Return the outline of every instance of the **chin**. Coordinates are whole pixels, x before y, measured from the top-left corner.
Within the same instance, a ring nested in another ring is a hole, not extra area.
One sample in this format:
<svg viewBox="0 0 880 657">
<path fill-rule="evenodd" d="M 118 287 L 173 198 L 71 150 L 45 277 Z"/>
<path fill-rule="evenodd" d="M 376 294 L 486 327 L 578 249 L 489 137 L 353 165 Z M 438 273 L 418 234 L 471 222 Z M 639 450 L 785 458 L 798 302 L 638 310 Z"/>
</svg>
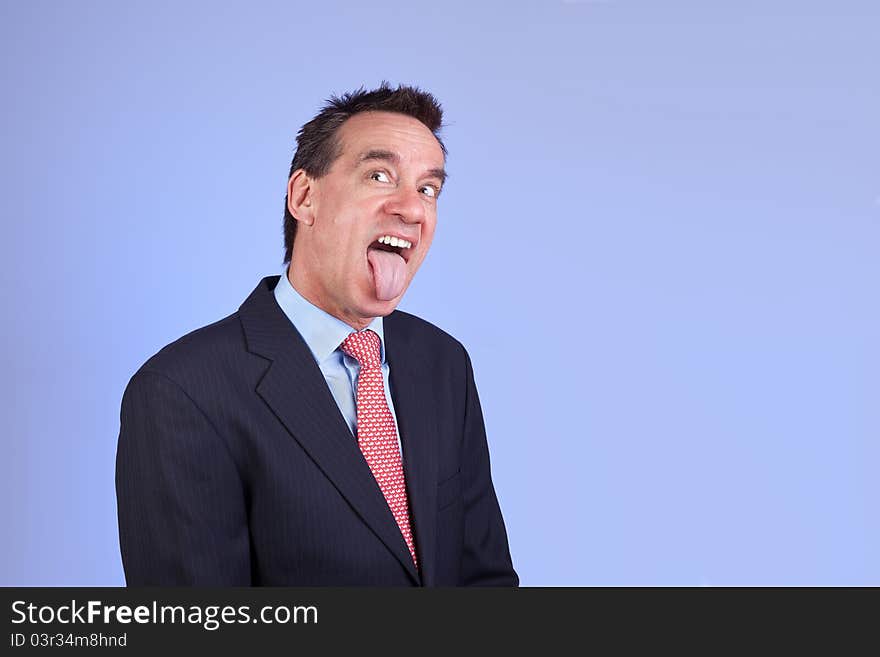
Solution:
<svg viewBox="0 0 880 657">
<path fill-rule="evenodd" d="M 366 315 L 370 317 L 382 317 L 386 316 L 395 310 L 403 296 L 402 294 L 398 297 L 391 300 L 385 301 L 374 298 L 369 305 Z"/>
<path fill-rule="evenodd" d="M 375 291 L 371 285 L 365 289 L 361 289 L 361 302 L 357 306 L 357 313 L 362 317 L 383 317 L 388 315 L 394 311 L 405 295 L 409 286 L 408 281 L 400 295 L 390 300 L 381 300 L 376 297 Z"/>
</svg>

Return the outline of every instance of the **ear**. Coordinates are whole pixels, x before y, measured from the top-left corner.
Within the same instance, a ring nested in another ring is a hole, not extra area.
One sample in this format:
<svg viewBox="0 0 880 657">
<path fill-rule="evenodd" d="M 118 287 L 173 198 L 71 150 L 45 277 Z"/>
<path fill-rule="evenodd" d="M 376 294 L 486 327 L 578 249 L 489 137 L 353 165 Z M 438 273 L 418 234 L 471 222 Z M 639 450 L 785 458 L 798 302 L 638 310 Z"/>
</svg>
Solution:
<svg viewBox="0 0 880 657">
<path fill-rule="evenodd" d="M 308 225 L 312 225 L 314 221 L 313 181 L 303 169 L 298 169 L 291 176 L 288 182 L 287 193 L 287 206 L 290 213 L 299 221 Z"/>
</svg>

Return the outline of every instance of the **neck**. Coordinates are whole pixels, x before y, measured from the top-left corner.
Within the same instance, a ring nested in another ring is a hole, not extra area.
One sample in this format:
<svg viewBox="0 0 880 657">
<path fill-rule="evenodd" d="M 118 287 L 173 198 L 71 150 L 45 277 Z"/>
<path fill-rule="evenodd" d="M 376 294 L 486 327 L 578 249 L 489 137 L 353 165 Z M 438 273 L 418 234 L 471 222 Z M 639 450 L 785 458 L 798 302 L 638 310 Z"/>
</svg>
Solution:
<svg viewBox="0 0 880 657">
<path fill-rule="evenodd" d="M 328 307 L 327 304 L 321 303 L 317 295 L 311 293 L 307 280 L 303 276 L 299 275 L 299 269 L 295 267 L 292 259 L 286 274 L 288 280 L 293 288 L 305 299 L 310 303 L 355 329 L 359 331 L 365 328 L 371 323 L 374 318 L 363 318 L 347 314 L 338 309 Z"/>
</svg>

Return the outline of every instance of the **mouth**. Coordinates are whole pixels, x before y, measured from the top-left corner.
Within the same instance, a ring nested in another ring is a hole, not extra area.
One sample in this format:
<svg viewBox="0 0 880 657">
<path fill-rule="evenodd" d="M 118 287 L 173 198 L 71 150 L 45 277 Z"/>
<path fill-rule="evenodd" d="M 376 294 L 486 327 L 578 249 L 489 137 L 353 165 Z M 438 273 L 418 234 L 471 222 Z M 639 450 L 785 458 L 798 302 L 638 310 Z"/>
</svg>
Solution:
<svg viewBox="0 0 880 657">
<path fill-rule="evenodd" d="M 418 243 L 418 239 L 409 240 L 401 236 L 388 234 L 384 234 L 379 236 L 372 242 L 368 246 L 368 250 L 373 249 L 395 253 L 401 257 L 408 264 L 410 258 Z"/>
<path fill-rule="evenodd" d="M 418 239 L 409 240 L 399 235 L 381 234 L 366 247 L 366 258 L 376 299 L 383 301 L 393 301 L 399 299 L 404 292 L 412 273 L 408 268 L 409 260 L 415 248 Z"/>
</svg>

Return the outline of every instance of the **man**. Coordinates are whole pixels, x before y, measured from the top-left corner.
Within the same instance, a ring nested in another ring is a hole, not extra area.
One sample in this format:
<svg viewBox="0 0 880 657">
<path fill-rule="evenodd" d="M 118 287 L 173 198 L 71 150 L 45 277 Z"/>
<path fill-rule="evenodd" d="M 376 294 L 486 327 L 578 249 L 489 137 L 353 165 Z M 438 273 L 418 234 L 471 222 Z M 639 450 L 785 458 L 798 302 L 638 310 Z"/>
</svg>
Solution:
<svg viewBox="0 0 880 657">
<path fill-rule="evenodd" d="M 116 476 L 121 552 L 128 585 L 342 585 L 405 586 L 518 585 L 491 476 L 483 419 L 468 353 L 457 340 L 425 321 L 395 309 L 430 248 L 436 224 L 438 199 L 445 179 L 445 148 L 438 137 L 443 112 L 434 97 L 414 87 L 381 88 L 335 97 L 300 131 L 288 181 L 284 226 L 287 268 L 283 275 L 264 278 L 236 313 L 182 337 L 149 359 L 132 378 L 123 396 Z"/>
</svg>

